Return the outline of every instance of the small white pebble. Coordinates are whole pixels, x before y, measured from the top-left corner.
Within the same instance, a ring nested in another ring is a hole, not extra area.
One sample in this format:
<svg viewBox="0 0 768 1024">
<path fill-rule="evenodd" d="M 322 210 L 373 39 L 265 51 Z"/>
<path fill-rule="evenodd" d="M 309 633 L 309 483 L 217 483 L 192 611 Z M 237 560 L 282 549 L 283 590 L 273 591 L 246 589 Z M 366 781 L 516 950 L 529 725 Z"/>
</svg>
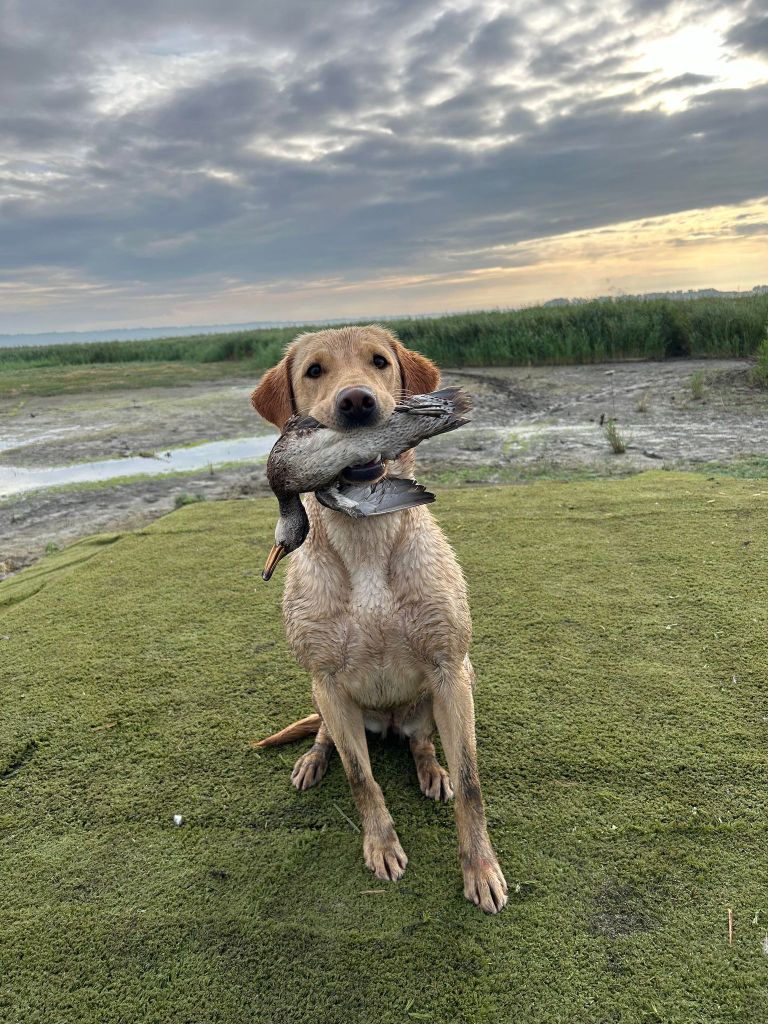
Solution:
<svg viewBox="0 0 768 1024">
<path fill-rule="evenodd" d="M 768 956 L 768 935 L 766 935 L 763 940 L 762 945 L 762 950 L 764 955 Z"/>
<path fill-rule="evenodd" d="M 183 816 L 180 814 L 175 814 L 173 817 L 174 824 L 177 826 L 181 826 L 183 823 Z"/>
</svg>

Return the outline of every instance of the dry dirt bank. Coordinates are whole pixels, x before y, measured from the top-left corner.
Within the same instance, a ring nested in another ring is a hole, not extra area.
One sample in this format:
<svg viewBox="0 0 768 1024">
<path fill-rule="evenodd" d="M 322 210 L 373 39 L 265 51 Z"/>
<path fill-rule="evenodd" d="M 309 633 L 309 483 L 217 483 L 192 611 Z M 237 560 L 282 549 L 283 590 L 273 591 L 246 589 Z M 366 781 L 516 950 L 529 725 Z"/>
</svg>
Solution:
<svg viewBox="0 0 768 1024">
<path fill-rule="evenodd" d="M 505 481 L 545 476 L 615 475 L 662 467 L 685 468 L 750 462 L 758 467 L 768 451 L 768 394 L 750 385 L 748 362 L 736 360 L 685 360 L 661 363 L 638 362 L 587 366 L 448 370 L 444 382 L 463 384 L 476 400 L 472 425 L 423 445 L 420 452 L 421 478 L 431 484 Z M 163 451 L 202 442 L 263 435 L 267 430 L 248 404 L 253 379 L 107 393 L 34 397 L 0 402 L 0 483 L 19 469 L 44 468 Z M 184 494 L 214 499 L 265 492 L 263 459 L 221 467 L 214 465 L 188 475 L 155 476 L 161 460 L 146 457 L 146 477 L 63 489 L 31 491 L 0 501 L 0 574 L 35 560 L 51 545 L 61 546 L 89 533 L 134 527 L 170 510 Z M 600 421 L 614 419 L 628 449 L 622 455 L 613 454 Z"/>
</svg>

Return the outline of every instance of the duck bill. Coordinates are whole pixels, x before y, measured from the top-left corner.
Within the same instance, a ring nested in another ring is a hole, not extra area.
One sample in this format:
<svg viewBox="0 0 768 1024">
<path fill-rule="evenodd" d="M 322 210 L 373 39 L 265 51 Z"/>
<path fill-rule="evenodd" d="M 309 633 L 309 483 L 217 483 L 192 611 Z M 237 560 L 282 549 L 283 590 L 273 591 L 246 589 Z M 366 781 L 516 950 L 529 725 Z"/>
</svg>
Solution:
<svg viewBox="0 0 768 1024">
<path fill-rule="evenodd" d="M 264 569 L 262 573 L 262 577 L 264 581 L 269 581 L 277 564 L 288 552 L 284 546 L 275 544 L 273 547 L 266 561 Z"/>
</svg>

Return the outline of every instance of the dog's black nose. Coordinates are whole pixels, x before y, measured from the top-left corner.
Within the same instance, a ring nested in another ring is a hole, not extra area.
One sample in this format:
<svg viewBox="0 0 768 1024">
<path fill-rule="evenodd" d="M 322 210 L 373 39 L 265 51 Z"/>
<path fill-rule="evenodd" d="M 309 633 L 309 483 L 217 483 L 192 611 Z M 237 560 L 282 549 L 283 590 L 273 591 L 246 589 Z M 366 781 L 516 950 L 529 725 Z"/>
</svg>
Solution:
<svg viewBox="0 0 768 1024">
<path fill-rule="evenodd" d="M 343 423 L 349 426 L 361 426 L 367 424 L 377 411 L 377 401 L 375 395 L 366 387 L 358 386 L 344 388 L 339 393 L 336 400 L 336 406 L 339 418 Z"/>
</svg>

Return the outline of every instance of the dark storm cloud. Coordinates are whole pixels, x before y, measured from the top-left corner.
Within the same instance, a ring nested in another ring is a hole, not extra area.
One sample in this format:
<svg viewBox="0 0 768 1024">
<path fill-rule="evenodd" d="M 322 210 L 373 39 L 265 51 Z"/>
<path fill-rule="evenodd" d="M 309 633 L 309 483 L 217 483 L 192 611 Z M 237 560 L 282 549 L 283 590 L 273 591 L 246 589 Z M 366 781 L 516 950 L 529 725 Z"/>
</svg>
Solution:
<svg viewBox="0 0 768 1024">
<path fill-rule="evenodd" d="M 160 0 L 77 0 L 71 4 L 32 2 L 6 21 L 6 50 L 0 53 L 4 101 L 0 116 L 7 200 L 0 202 L 0 264 L 6 267 L 59 267 L 96 280 L 146 282 L 148 288 L 207 275 L 257 282 L 338 275 L 350 280 L 394 269 L 434 273 L 458 265 L 456 253 L 472 252 L 472 266 L 500 258 L 477 252 L 535 237 L 751 198 L 766 192 L 768 91 L 713 90 L 709 77 L 690 73 L 646 86 L 645 93 L 709 88 L 677 113 L 631 110 L 647 77 L 627 60 L 635 41 L 624 17 L 607 18 L 585 7 L 576 19 L 562 6 L 560 30 L 533 31 L 523 11 L 498 15 L 478 2 L 464 8 L 405 0 L 337 3 L 331 26 L 325 4 Z M 165 79 L 132 97 L 136 77 L 166 74 Z M 114 82 L 107 103 L 103 82 Z"/>
</svg>

